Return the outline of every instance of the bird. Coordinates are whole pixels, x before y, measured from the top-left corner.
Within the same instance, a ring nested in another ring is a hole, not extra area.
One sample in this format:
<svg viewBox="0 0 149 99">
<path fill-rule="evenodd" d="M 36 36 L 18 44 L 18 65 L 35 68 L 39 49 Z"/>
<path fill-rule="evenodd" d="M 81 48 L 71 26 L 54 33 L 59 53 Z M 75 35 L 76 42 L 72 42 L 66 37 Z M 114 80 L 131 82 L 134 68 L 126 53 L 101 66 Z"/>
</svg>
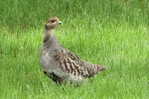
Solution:
<svg viewBox="0 0 149 99">
<path fill-rule="evenodd" d="M 43 73 L 46 75 L 56 83 L 58 84 L 62 84 L 68 82 L 72 83 L 76 83 L 78 84 L 95 75 L 102 71 L 106 70 L 106 67 L 101 65 L 95 64 L 93 64 L 87 61 L 83 60 L 77 55 L 66 48 L 65 48 L 60 44 L 55 35 L 55 30 L 61 23 L 62 25 L 62 21 L 60 21 L 58 17 L 53 17 L 49 19 L 48 20 L 45 25 L 45 30 L 43 38 L 43 43 L 41 53 L 41 58 L 40 60 L 42 68 Z"/>
</svg>

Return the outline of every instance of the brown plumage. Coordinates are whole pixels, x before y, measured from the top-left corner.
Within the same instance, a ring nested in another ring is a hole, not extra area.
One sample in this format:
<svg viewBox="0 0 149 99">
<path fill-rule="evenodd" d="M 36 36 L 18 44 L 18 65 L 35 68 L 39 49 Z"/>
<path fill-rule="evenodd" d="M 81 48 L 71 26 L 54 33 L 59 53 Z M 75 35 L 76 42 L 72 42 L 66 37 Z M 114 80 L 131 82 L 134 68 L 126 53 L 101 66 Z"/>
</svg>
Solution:
<svg viewBox="0 0 149 99">
<path fill-rule="evenodd" d="M 67 49 L 63 48 L 58 42 L 58 41 L 54 35 L 54 29 L 62 22 L 56 17 L 49 19 L 46 25 L 45 26 L 45 32 L 44 36 L 42 53 L 41 58 L 41 62 L 44 73 L 54 81 L 57 83 L 61 83 L 69 81 L 72 82 L 76 83 L 81 82 L 85 79 L 93 76 L 99 72 L 105 70 L 105 67 L 103 67 L 99 65 L 90 63 L 80 59 L 80 57 L 71 52 Z"/>
</svg>

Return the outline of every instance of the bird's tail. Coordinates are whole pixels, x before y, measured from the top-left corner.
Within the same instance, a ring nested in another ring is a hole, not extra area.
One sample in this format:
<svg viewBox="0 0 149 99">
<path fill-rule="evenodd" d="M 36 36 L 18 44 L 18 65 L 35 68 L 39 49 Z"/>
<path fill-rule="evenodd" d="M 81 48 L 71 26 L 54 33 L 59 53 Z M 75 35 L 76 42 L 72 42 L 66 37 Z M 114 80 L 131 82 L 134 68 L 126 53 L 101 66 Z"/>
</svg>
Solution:
<svg viewBox="0 0 149 99">
<path fill-rule="evenodd" d="M 88 66 L 89 71 L 88 69 L 89 75 L 89 77 L 91 77 L 99 73 L 100 72 L 101 72 L 107 69 L 103 66 L 95 64 L 91 64 L 89 68 Z"/>
<path fill-rule="evenodd" d="M 98 65 L 96 65 L 97 71 L 98 72 L 106 70 L 106 67 Z"/>
</svg>

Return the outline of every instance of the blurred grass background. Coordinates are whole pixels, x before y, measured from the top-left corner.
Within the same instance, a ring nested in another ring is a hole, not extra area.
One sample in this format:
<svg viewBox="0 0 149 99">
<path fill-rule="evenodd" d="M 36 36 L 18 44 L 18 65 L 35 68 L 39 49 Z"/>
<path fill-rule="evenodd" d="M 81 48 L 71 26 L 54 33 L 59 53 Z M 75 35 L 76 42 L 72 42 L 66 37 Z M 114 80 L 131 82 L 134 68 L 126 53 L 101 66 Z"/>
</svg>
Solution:
<svg viewBox="0 0 149 99">
<path fill-rule="evenodd" d="M 149 87 L 149 72 L 148 74 L 149 66 L 149 20 L 149 0 L 0 0 L 0 98 L 3 99 L 70 99 L 148 99 Z M 110 68 L 105 72 L 100 74 L 79 87 L 74 87 L 69 85 L 59 86 L 55 84 L 45 76 L 43 74 L 40 69 L 39 54 L 42 43 L 42 36 L 44 29 L 44 24 L 47 18 L 57 16 L 65 23 L 56 30 L 56 34 L 61 43 L 67 48 L 76 53 L 83 58 L 94 63 L 102 64 Z"/>
<path fill-rule="evenodd" d="M 100 0 L 96 0 L 92 1 L 88 0 L 45 0 L 47 1 L 39 0 L 25 0 L 27 1 L 21 0 L 1 0 L 0 3 L 1 3 L 0 10 L 1 14 L 0 15 L 0 23 L 2 26 L 6 26 L 16 28 L 16 26 L 20 26 L 21 28 L 34 27 L 41 25 L 48 18 L 52 16 L 58 16 L 63 19 L 69 22 L 70 20 L 79 18 L 80 19 L 96 19 L 100 21 L 101 22 L 105 22 L 106 19 L 106 25 L 110 21 L 112 20 L 117 22 L 128 22 L 128 23 L 137 25 L 141 23 L 149 25 L 149 21 L 145 21 L 149 19 L 149 7 L 148 0 L 103 0 L 105 1 Z"/>
</svg>

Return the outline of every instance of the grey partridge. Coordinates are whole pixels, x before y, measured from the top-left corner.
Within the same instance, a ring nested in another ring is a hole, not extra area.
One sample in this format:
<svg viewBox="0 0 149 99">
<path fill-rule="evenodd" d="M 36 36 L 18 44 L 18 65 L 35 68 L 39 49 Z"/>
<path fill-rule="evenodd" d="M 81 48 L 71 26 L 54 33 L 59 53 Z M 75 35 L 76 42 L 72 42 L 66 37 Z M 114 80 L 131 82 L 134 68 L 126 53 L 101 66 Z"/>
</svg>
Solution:
<svg viewBox="0 0 149 99">
<path fill-rule="evenodd" d="M 43 42 L 43 46 L 41 54 L 41 61 L 43 72 L 50 78 L 55 82 L 58 83 L 63 83 L 69 81 L 67 82 L 78 83 L 84 81 L 85 79 L 93 76 L 99 72 L 105 70 L 105 67 L 96 64 L 92 64 L 83 60 L 80 59 L 80 57 L 71 52 L 67 49 L 66 49 L 60 45 L 54 34 L 54 29 L 62 22 L 56 17 L 52 18 L 50 18 L 45 26 L 45 30 Z"/>
</svg>

